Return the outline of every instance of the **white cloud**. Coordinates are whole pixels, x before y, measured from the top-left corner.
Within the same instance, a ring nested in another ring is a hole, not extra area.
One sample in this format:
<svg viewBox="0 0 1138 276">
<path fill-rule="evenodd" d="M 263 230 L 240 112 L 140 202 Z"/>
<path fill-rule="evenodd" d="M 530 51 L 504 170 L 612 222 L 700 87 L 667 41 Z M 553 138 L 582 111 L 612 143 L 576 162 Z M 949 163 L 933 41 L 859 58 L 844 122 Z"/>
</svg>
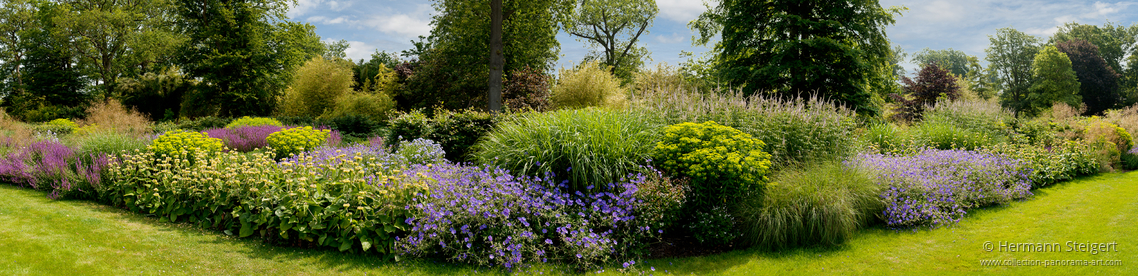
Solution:
<svg viewBox="0 0 1138 276">
<path fill-rule="evenodd" d="M 924 11 L 928 13 L 928 18 L 939 21 L 956 21 L 961 19 L 965 12 L 962 5 L 948 1 L 934 1 L 923 6 Z"/>
<path fill-rule="evenodd" d="M 413 38 L 421 35 L 426 36 L 430 34 L 431 29 L 430 20 L 422 19 L 405 14 L 394 14 L 396 15 L 374 16 L 364 21 L 363 24 L 369 27 L 385 33 L 400 35 L 406 37 Z"/>
<path fill-rule="evenodd" d="M 336 18 L 331 19 L 323 16 L 314 16 L 307 19 L 307 21 L 324 24 L 330 25 L 341 24 L 348 24 L 350 25 L 358 23 L 356 21 L 352 20 L 345 16 L 341 16 Z"/>
<path fill-rule="evenodd" d="M 306 15 L 310 11 L 319 6 L 324 0 L 297 0 L 296 5 L 291 7 L 287 13 L 290 18 Z"/>
<path fill-rule="evenodd" d="M 707 9 L 700 0 L 657 0 L 656 3 L 659 11 L 658 18 L 662 17 L 667 19 L 686 24 L 697 17 Z"/>
<path fill-rule="evenodd" d="M 673 32 L 672 34 L 667 36 L 663 35 L 658 35 L 655 37 L 656 41 L 657 41 L 664 44 L 671 44 L 678 43 L 682 42 L 686 40 L 686 36 L 681 35 L 678 33 Z"/>
<path fill-rule="evenodd" d="M 348 41 L 349 47 L 345 51 L 347 58 L 351 60 L 369 60 L 372 54 L 376 51 L 377 47 L 364 42 L 356 41 Z"/>
</svg>

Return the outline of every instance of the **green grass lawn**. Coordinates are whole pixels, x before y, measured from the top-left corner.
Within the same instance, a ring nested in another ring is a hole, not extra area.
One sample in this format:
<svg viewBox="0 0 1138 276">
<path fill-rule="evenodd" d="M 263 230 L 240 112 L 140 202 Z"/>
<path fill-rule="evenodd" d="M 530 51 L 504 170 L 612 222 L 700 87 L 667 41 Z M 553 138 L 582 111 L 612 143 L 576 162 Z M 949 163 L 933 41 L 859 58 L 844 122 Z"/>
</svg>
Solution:
<svg viewBox="0 0 1138 276">
<path fill-rule="evenodd" d="M 638 272 L 658 274 L 808 274 L 830 273 L 851 274 L 911 274 L 1122 275 L 1138 275 L 1138 172 L 1106 174 L 1059 184 L 1035 191 L 1035 196 L 1025 201 L 974 211 L 953 227 L 931 230 L 897 231 L 880 228 L 862 230 L 847 244 L 834 248 L 809 248 L 777 252 L 748 250 L 695 258 L 649 260 L 637 265 Z M 48 200 L 43 193 L 0 184 L 0 275 L 82 275 L 163 274 L 285 274 L 422 275 L 487 273 L 487 269 L 434 263 L 424 260 L 396 263 L 386 262 L 375 256 L 346 254 L 334 251 L 266 246 L 253 239 L 239 239 L 185 225 L 158 222 L 152 218 L 89 202 Z M 982 267 L 981 260 L 1121 260 L 1121 266 L 1011 267 Z M 1061 243 L 1060 252 L 1000 252 L 999 242 L 1024 243 Z M 1116 253 L 1067 252 L 1067 241 L 1108 243 L 1117 242 Z M 529 271 L 560 275 L 567 268 L 554 266 L 539 266 Z M 985 250 L 985 242 L 993 242 L 993 252 Z"/>
</svg>

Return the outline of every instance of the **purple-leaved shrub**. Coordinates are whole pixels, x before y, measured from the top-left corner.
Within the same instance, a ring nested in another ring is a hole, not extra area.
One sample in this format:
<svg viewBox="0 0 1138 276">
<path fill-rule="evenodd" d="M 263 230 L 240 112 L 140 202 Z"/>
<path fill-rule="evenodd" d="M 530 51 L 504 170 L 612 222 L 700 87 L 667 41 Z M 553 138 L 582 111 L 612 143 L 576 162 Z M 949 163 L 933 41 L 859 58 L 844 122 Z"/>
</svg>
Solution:
<svg viewBox="0 0 1138 276">
<path fill-rule="evenodd" d="M 910 156 L 878 154 L 861 154 L 854 158 L 851 165 L 877 170 L 877 180 L 886 187 L 881 196 L 886 205 L 883 215 L 886 223 L 892 227 L 908 227 L 925 225 L 934 227 L 957 222 L 966 214 L 968 209 L 1005 203 L 1032 195 L 1030 178 L 1031 170 L 1019 160 L 993 154 L 972 151 L 927 149 Z"/>
</svg>

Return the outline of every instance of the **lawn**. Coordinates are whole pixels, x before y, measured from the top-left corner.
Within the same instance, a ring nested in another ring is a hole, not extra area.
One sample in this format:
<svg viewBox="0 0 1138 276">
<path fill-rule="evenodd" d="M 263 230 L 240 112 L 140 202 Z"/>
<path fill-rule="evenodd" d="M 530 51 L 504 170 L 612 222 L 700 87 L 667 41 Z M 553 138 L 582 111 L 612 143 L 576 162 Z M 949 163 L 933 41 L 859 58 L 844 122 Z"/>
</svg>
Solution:
<svg viewBox="0 0 1138 276">
<path fill-rule="evenodd" d="M 1126 275 L 1138 275 L 1138 172 L 1103 174 L 1062 183 L 1033 191 L 1036 195 L 1027 200 L 974 211 L 953 227 L 930 230 L 892 230 L 879 227 L 862 230 L 849 242 L 837 248 L 808 248 L 777 252 L 748 250 L 695 258 L 649 260 L 635 265 L 639 272 L 658 274 L 814 274 L 825 273 L 856 274 L 911 274 Z M 375 256 L 339 253 L 332 250 L 291 248 L 264 245 L 254 239 L 238 239 L 187 225 L 159 223 L 156 219 L 85 201 L 58 201 L 46 199 L 43 192 L 0 185 L 0 275 L 39 275 L 206 274 L 286 274 L 425 275 L 486 273 L 489 269 L 433 263 L 429 260 L 394 263 L 384 261 Z M 1121 266 L 1031 267 L 989 267 L 981 265 L 981 260 L 1121 260 Z M 1061 252 L 1000 252 L 999 242 L 1022 243 L 1061 243 Z M 1068 252 L 1067 241 L 1116 244 L 1117 252 Z M 539 266 L 527 271 L 561 275 L 567 268 L 556 266 Z M 985 242 L 993 242 L 994 252 L 985 251 Z"/>
</svg>

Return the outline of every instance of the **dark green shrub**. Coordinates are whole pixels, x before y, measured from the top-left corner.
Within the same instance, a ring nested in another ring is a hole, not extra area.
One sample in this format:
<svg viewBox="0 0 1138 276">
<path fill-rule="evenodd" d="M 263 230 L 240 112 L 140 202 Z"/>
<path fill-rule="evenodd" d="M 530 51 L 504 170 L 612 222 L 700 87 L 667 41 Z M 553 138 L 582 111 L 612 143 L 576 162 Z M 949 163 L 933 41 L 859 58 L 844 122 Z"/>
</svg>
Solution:
<svg viewBox="0 0 1138 276">
<path fill-rule="evenodd" d="M 284 126 L 281 122 L 277 120 L 272 118 L 260 117 L 253 117 L 245 116 L 234 120 L 227 124 L 226 124 L 225 128 L 235 128 L 247 126 L 262 126 L 266 125 L 277 126 Z"/>
<path fill-rule="evenodd" d="M 885 205 L 879 196 L 883 186 L 875 182 L 869 170 L 848 167 L 837 161 L 824 161 L 799 169 L 785 169 L 771 177 L 771 181 L 779 184 L 770 186 L 761 193 L 751 193 L 737 209 L 742 236 L 740 240 L 744 245 L 768 249 L 778 249 L 801 246 L 822 245 L 837 245 L 852 237 L 857 230 L 874 222 L 876 215 L 882 213 Z"/>
<path fill-rule="evenodd" d="M 1127 170 L 1138 170 L 1138 150 L 1133 150 L 1127 153 L 1123 153 L 1121 157 L 1121 165 L 1122 169 Z"/>
<path fill-rule="evenodd" d="M 655 166 L 671 176 L 690 179 L 689 210 L 698 211 L 707 211 L 715 207 L 734 205 L 741 195 L 754 190 L 761 190 L 767 182 L 766 176 L 770 167 L 770 155 L 762 151 L 764 143 L 739 130 L 710 121 L 701 124 L 691 123 L 682 123 L 666 127 L 654 149 L 652 155 Z"/>
<path fill-rule="evenodd" d="M 214 128 L 223 128 L 230 123 L 234 119 L 230 118 L 217 117 L 211 116 L 210 116 L 193 119 L 182 120 L 177 123 L 177 128 L 192 131 L 201 131 Z"/>
<path fill-rule="evenodd" d="M 477 142 L 495 127 L 498 117 L 489 113 L 469 109 L 459 112 L 441 111 L 430 122 L 430 131 L 426 134 L 426 138 L 439 143 L 445 151 L 447 159 L 454 161 L 466 161 L 467 154 Z M 410 138 L 405 136 L 404 140 Z"/>
<path fill-rule="evenodd" d="M 638 112 L 589 108 L 578 110 L 564 110 L 541 113 L 525 113 L 499 123 L 497 127 L 478 142 L 473 151 L 472 158 L 479 163 L 496 165 L 518 175 L 542 176 L 547 173 L 554 173 L 558 180 L 568 180 L 570 191 L 581 191 L 588 186 L 614 182 L 632 172 L 639 171 L 651 154 L 658 128 L 654 125 L 645 123 L 646 116 Z"/>
<path fill-rule="evenodd" d="M 363 138 L 370 137 L 380 127 L 380 123 L 362 115 L 347 115 L 343 116 L 337 117 L 331 119 L 331 122 L 335 129 L 346 135 L 359 138 Z"/>
<path fill-rule="evenodd" d="M 400 141 L 426 137 L 431 131 L 431 122 L 429 116 L 418 110 L 406 113 L 402 113 L 397 115 L 389 121 L 389 133 L 385 140 L 392 144 L 396 144 Z"/>
</svg>

